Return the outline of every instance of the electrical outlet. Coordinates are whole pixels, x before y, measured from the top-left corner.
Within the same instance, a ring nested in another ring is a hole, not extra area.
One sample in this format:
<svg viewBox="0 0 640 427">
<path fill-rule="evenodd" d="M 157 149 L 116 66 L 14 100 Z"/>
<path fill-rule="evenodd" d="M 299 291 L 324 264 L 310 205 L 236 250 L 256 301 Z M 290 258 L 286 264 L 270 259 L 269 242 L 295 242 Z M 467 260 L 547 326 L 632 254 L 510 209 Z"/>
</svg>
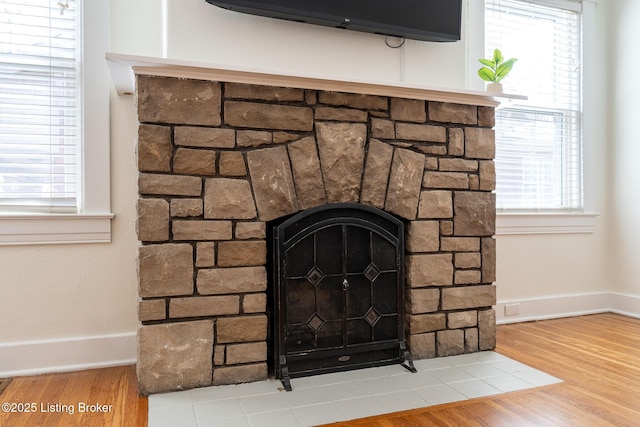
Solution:
<svg viewBox="0 0 640 427">
<path fill-rule="evenodd" d="M 520 304 L 518 303 L 514 303 L 512 304 L 505 304 L 504 309 L 504 315 L 507 316 L 515 316 L 520 314 Z"/>
</svg>

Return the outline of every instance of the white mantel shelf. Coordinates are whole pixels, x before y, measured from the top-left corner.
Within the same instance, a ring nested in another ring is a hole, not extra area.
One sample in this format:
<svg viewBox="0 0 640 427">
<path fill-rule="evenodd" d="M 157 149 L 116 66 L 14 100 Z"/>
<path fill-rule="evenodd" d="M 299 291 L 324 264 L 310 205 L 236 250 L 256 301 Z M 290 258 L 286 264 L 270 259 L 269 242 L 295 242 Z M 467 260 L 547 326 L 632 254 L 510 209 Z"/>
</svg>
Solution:
<svg viewBox="0 0 640 427">
<path fill-rule="evenodd" d="M 314 75 L 289 75 L 254 69 L 228 67 L 219 65 L 169 59 L 107 53 L 106 57 L 118 95 L 132 95 L 135 91 L 135 75 L 148 75 L 206 80 L 319 90 L 375 95 L 483 106 L 497 107 L 501 102 L 493 95 L 486 92 L 465 90 L 437 88 L 396 83 L 391 84 L 371 81 L 346 81 Z"/>
</svg>

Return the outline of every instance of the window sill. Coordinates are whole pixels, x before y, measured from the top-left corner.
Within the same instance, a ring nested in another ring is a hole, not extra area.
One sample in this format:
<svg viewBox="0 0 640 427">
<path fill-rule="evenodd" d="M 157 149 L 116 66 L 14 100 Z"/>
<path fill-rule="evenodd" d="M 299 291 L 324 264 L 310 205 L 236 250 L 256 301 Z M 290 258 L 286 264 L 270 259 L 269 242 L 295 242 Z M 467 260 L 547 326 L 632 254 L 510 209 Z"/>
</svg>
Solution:
<svg viewBox="0 0 640 427">
<path fill-rule="evenodd" d="M 34 214 L 0 215 L 0 245 L 30 245 L 53 244 L 102 243 L 111 243 L 111 221 L 115 215 L 109 213 L 102 214 Z"/>
<path fill-rule="evenodd" d="M 596 228 L 598 213 L 498 213 L 496 221 L 496 235 L 550 234 L 564 234 L 593 233 Z"/>
</svg>

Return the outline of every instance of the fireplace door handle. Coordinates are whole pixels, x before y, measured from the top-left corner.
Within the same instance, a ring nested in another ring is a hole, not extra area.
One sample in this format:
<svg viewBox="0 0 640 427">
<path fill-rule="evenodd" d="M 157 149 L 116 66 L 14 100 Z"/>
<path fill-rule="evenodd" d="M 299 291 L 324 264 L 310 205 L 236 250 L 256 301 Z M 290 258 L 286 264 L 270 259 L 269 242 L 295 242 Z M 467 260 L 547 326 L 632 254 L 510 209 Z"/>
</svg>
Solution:
<svg viewBox="0 0 640 427">
<path fill-rule="evenodd" d="M 343 291 L 347 291 L 348 290 L 350 285 L 349 284 L 346 278 L 343 281 L 342 285 L 343 287 Z"/>
</svg>

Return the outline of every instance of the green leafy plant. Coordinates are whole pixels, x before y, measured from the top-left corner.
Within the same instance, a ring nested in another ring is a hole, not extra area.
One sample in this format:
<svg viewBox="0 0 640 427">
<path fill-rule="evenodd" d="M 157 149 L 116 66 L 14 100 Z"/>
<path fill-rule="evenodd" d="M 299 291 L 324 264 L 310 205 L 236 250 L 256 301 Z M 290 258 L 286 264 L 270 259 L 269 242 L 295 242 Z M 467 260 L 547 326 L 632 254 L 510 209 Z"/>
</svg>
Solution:
<svg viewBox="0 0 640 427">
<path fill-rule="evenodd" d="M 517 60 L 515 57 L 505 61 L 500 50 L 496 48 L 492 59 L 479 59 L 479 62 L 484 65 L 483 67 L 478 70 L 478 75 L 485 81 L 494 83 L 498 83 L 509 74 Z"/>
</svg>

